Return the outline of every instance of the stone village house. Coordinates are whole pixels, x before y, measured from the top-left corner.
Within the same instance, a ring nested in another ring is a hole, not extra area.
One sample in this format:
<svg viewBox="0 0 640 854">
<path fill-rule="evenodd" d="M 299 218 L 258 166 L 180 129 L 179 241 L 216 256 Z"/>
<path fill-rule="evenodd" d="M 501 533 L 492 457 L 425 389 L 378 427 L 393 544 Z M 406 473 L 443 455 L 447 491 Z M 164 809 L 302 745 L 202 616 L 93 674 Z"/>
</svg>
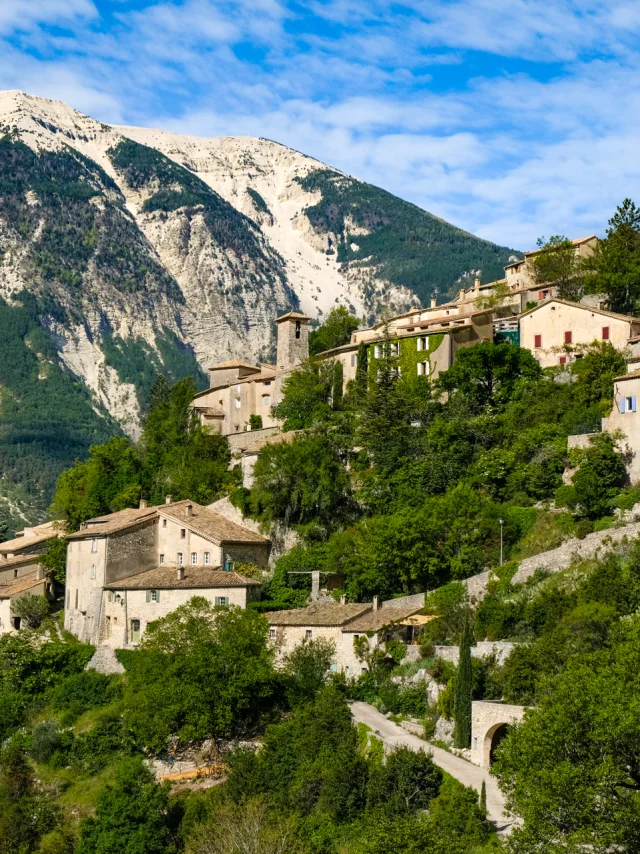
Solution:
<svg viewBox="0 0 640 854">
<path fill-rule="evenodd" d="M 13 604 L 25 595 L 39 595 L 53 601 L 55 596 L 54 583 L 46 577 L 45 570 L 39 559 L 45 550 L 48 539 L 59 535 L 54 522 L 30 527 L 16 533 L 15 538 L 0 544 L 0 635 L 21 629 L 21 618 L 14 613 Z"/>
<path fill-rule="evenodd" d="M 278 663 L 304 641 L 322 639 L 332 642 L 335 647 L 335 657 L 331 665 L 331 671 L 344 673 L 348 677 L 357 677 L 368 668 L 356 655 L 353 641 L 363 636 L 367 638 L 370 649 L 375 649 L 392 637 L 407 641 L 412 639 L 414 624 L 411 617 L 420 625 L 420 618 L 414 618 L 424 605 L 424 594 L 420 595 L 392 600 L 379 605 L 378 597 L 374 597 L 373 603 L 334 603 L 330 601 L 315 602 L 305 608 L 267 613 L 270 641 L 275 645 Z"/>
<path fill-rule="evenodd" d="M 188 500 L 173 503 L 168 496 L 166 504 L 148 508 L 143 501 L 139 509 L 128 509 L 86 521 L 78 532 L 68 536 L 65 613 L 64 627 L 82 641 L 119 648 L 138 644 L 148 623 L 166 615 L 195 596 L 202 596 L 215 605 L 234 605 L 244 608 L 248 602 L 259 597 L 260 582 L 234 572 L 235 564 L 250 563 L 263 570 L 267 566 L 270 544 L 268 539 L 235 523 L 205 507 Z"/>
</svg>

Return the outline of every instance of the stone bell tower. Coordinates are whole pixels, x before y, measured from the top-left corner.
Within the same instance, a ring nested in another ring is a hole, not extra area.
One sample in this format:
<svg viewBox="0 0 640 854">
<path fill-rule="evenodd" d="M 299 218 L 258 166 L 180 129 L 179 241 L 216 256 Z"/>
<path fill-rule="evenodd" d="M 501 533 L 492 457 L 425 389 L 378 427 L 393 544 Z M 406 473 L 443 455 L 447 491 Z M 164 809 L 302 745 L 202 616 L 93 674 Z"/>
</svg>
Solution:
<svg viewBox="0 0 640 854">
<path fill-rule="evenodd" d="M 290 311 L 275 320 L 278 325 L 277 342 L 277 367 L 279 371 L 294 369 L 309 357 L 308 332 L 309 317 L 299 312 Z"/>
</svg>

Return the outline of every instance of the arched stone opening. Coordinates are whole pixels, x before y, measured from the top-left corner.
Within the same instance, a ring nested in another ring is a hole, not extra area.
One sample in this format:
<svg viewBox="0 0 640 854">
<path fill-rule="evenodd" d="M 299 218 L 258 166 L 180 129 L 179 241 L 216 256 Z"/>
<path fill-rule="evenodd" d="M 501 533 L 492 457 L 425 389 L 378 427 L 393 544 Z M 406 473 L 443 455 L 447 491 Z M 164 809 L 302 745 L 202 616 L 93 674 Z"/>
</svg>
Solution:
<svg viewBox="0 0 640 854">
<path fill-rule="evenodd" d="M 495 759 L 495 754 L 497 749 L 500 744 L 508 734 L 511 728 L 508 723 L 504 722 L 496 724 L 489 729 L 485 736 L 483 748 L 483 766 L 490 767 L 493 763 Z"/>
</svg>

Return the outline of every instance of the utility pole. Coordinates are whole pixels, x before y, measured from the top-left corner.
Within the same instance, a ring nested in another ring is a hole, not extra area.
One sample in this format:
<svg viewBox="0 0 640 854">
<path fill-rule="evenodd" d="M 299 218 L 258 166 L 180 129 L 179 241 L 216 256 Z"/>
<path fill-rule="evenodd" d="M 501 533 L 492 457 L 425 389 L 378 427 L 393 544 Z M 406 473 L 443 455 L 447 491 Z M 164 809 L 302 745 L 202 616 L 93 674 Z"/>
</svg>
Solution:
<svg viewBox="0 0 640 854">
<path fill-rule="evenodd" d="M 504 521 L 501 517 L 499 520 L 500 526 L 500 566 L 504 565 L 503 564 L 503 525 Z"/>
</svg>

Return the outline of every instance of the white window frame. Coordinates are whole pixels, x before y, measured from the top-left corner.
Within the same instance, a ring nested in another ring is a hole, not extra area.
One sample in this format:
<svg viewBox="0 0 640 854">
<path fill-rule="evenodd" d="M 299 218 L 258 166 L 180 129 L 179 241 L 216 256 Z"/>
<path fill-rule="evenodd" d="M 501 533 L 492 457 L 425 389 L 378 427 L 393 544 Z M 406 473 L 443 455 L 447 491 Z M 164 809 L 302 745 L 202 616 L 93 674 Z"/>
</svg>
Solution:
<svg viewBox="0 0 640 854">
<path fill-rule="evenodd" d="M 417 372 L 419 376 L 430 376 L 430 364 L 428 360 L 426 360 L 417 363 Z"/>
<path fill-rule="evenodd" d="M 204 551 L 204 564 L 206 565 L 210 565 L 210 552 L 206 551 L 205 553 Z"/>
<path fill-rule="evenodd" d="M 95 564 L 91 564 L 89 572 L 89 577 L 92 581 L 96 579 L 96 566 Z"/>
<path fill-rule="evenodd" d="M 182 552 L 178 552 L 177 555 L 177 564 L 178 566 L 182 566 L 183 564 L 183 554 Z"/>
<path fill-rule="evenodd" d="M 191 555 L 191 565 L 193 566 L 197 566 L 198 553 L 196 552 L 192 552 Z"/>
<path fill-rule="evenodd" d="M 92 539 L 91 552 L 93 553 L 97 553 L 98 549 L 98 538 L 94 538 Z"/>
</svg>

